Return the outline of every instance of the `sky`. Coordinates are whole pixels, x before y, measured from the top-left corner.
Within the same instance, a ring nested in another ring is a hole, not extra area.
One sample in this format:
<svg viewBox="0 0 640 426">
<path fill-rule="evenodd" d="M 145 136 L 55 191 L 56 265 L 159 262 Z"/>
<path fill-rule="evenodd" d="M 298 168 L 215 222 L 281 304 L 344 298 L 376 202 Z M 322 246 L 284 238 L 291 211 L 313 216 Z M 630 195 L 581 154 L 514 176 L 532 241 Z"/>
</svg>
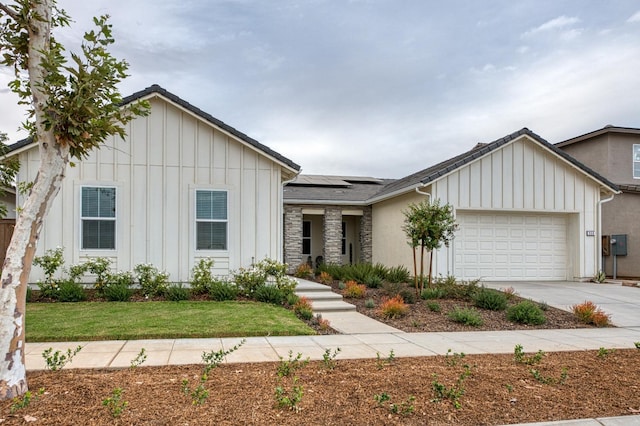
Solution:
<svg viewBox="0 0 640 426">
<path fill-rule="evenodd" d="M 130 77 L 119 86 L 124 97 L 155 83 L 301 165 L 303 173 L 400 178 L 471 149 L 477 142 L 490 142 L 526 127 L 553 144 L 609 125 L 640 128 L 640 2 L 636 0 L 439 0 L 57 0 L 75 21 L 72 27 L 56 32 L 56 38 L 71 51 L 78 51 L 83 32 L 92 28 L 92 16 L 110 14 L 116 43 L 111 50 L 116 57 L 128 60 Z M 0 70 L 0 127 L 14 143 L 26 134 L 17 130 L 25 117 L 6 85 L 11 75 L 7 69 Z"/>
</svg>

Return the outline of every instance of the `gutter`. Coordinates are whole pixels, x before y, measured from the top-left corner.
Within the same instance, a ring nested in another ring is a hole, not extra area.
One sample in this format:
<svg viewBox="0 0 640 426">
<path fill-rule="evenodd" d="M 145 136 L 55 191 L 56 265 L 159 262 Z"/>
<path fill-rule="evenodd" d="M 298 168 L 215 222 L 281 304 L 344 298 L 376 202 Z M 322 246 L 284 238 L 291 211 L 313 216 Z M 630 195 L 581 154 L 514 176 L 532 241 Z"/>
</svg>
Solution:
<svg viewBox="0 0 640 426">
<path fill-rule="evenodd" d="M 615 196 L 621 192 L 613 192 L 610 197 L 603 199 L 599 200 L 597 206 L 598 206 L 597 210 L 598 218 L 598 233 L 600 237 L 598 241 L 596 241 L 596 249 L 600 251 L 598 258 L 597 264 L 598 268 L 597 272 L 604 271 L 604 264 L 603 260 L 604 256 L 602 254 L 602 205 L 612 200 Z"/>
</svg>

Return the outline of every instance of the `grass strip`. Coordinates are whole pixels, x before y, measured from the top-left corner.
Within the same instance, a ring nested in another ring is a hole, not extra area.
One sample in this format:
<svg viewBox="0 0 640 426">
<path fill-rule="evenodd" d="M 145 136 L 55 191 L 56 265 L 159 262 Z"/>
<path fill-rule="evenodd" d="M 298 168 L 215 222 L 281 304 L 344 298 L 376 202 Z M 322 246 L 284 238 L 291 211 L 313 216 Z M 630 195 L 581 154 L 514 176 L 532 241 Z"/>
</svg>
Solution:
<svg viewBox="0 0 640 426">
<path fill-rule="evenodd" d="M 26 341 L 31 342 L 117 340 L 144 339 L 222 337 L 281 335 L 308 335 L 315 334 L 314 330 L 298 319 L 292 312 L 277 306 L 263 303 L 230 301 L 224 302 L 198 301 L 183 301 L 181 302 L 89 302 L 67 303 L 27 303 L 26 326 Z"/>
</svg>

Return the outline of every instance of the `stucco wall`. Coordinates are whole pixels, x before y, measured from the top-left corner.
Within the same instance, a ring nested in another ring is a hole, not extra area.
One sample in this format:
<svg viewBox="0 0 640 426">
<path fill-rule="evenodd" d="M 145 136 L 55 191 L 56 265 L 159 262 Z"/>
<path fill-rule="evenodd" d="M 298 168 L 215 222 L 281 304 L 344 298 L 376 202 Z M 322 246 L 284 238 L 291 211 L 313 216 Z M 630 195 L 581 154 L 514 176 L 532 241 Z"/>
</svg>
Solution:
<svg viewBox="0 0 640 426">
<path fill-rule="evenodd" d="M 628 256 L 617 256 L 617 273 L 619 277 L 640 277 L 640 239 L 640 221 L 639 217 L 640 207 L 640 194 L 624 193 L 615 196 L 613 200 L 603 205 L 603 235 L 627 234 L 627 246 Z M 607 255 L 605 265 L 605 271 L 610 277 L 613 272 L 613 257 Z"/>
<path fill-rule="evenodd" d="M 86 159 L 69 168 L 62 187 L 45 222 L 38 248 L 38 254 L 57 246 L 64 247 L 67 265 L 79 262 L 88 257 L 103 256 L 113 260 L 113 270 L 130 270 L 138 263 L 150 263 L 170 273 L 170 280 L 188 281 L 192 267 L 199 258 L 212 257 L 215 261 L 215 273 L 222 274 L 266 257 L 282 259 L 281 166 L 242 142 L 204 122 L 185 110 L 159 98 L 153 98 L 151 115 L 136 119 L 128 125 L 126 142 L 114 137 Z M 83 185 L 117 187 L 117 250 L 80 250 L 80 190 Z M 195 193 L 196 189 L 228 190 L 228 251 L 195 251 Z M 21 168 L 19 180 L 31 181 L 35 176 L 39 161 L 37 148 L 20 154 Z M 30 281 L 43 278 L 40 268 L 34 267 Z"/>
</svg>

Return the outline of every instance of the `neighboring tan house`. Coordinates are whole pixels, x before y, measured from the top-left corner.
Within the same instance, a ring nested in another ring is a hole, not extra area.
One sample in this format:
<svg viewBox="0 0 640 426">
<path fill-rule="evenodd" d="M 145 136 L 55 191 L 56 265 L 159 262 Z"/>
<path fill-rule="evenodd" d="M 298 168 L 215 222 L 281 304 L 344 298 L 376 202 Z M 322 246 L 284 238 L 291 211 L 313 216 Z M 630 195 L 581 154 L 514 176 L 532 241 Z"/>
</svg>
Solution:
<svg viewBox="0 0 640 426">
<path fill-rule="evenodd" d="M 169 273 L 171 281 L 188 281 L 192 267 L 200 258 L 212 257 L 215 261 L 214 272 L 224 276 L 234 269 L 248 266 L 266 257 L 282 259 L 283 183 L 300 173 L 297 164 L 158 86 L 154 85 L 123 99 L 123 105 L 142 99 L 151 103 L 151 115 L 134 119 L 127 127 L 125 141 L 113 136 L 101 149 L 92 152 L 89 157 L 68 168 L 63 184 L 44 223 L 37 252 L 39 256 L 47 250 L 63 246 L 67 266 L 95 257 L 106 257 L 112 260 L 113 270 L 131 270 L 139 263 L 149 263 Z M 37 145 L 25 140 L 11 146 L 11 155 L 18 155 L 21 165 L 18 182 L 33 181 L 40 161 Z M 42 270 L 34 266 L 30 278 L 32 282 L 43 278 Z"/>
<path fill-rule="evenodd" d="M 307 258 L 303 247 L 310 246 L 312 255 L 319 251 L 318 245 L 322 246 L 323 260 L 327 262 L 349 262 L 366 261 L 379 262 L 388 266 L 405 265 L 412 271 L 412 255 L 402 228 L 406 206 L 430 198 L 453 205 L 459 228 L 452 244 L 437 251 L 434 260 L 434 274 L 452 274 L 461 279 L 508 280 L 567 280 L 592 278 L 600 267 L 600 203 L 618 192 L 616 186 L 529 130 L 523 129 L 489 144 L 480 144 L 466 153 L 398 180 L 386 181 L 367 178 L 331 177 L 305 179 L 304 175 L 285 187 L 285 261 L 294 266 Z M 353 239 L 358 256 L 347 258 L 342 255 L 343 225 L 355 216 L 361 219 L 353 224 L 361 233 Z M 311 233 L 305 235 L 304 221 L 310 222 Z"/>
<path fill-rule="evenodd" d="M 617 277 L 640 277 L 640 129 L 610 126 L 606 127 L 556 144 L 556 146 L 616 184 L 622 193 L 602 206 L 602 234 L 606 236 L 617 235 L 626 235 L 626 256 L 617 256 Z M 605 271 L 610 277 L 613 273 L 613 258 L 611 250 L 607 251 L 605 246 Z M 604 244 L 607 245 L 606 238 Z"/>
</svg>

